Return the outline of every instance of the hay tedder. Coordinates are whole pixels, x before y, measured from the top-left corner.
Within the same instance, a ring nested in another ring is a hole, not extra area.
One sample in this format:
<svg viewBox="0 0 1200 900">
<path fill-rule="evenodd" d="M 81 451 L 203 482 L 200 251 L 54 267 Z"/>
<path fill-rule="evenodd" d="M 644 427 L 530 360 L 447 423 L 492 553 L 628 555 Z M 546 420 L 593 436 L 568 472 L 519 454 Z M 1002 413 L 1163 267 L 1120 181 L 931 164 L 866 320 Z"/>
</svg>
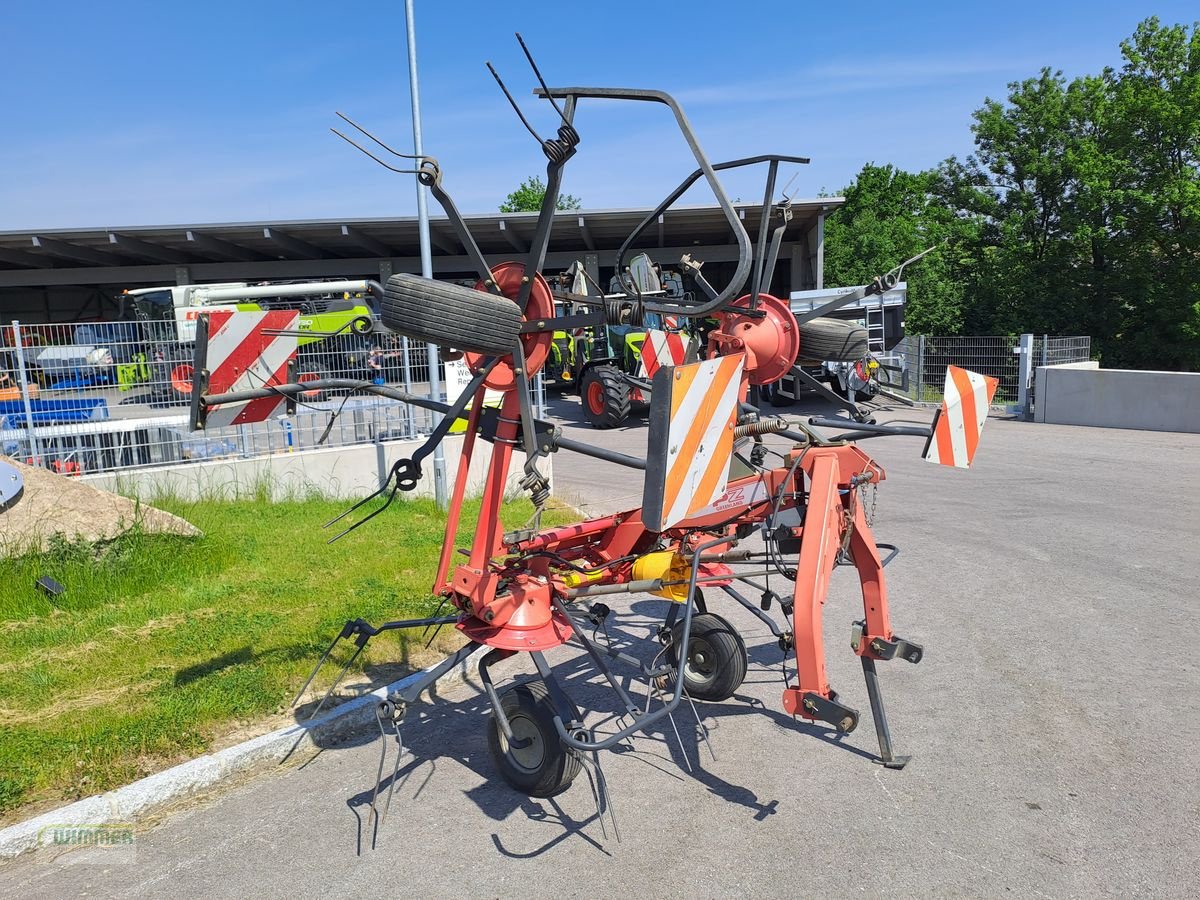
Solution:
<svg viewBox="0 0 1200 900">
<path fill-rule="evenodd" d="M 492 708 L 487 740 L 499 774 L 513 787 L 532 796 L 550 796 L 566 788 L 586 765 L 602 819 L 608 802 L 598 753 L 673 721 L 675 711 L 731 698 L 747 674 L 747 647 L 731 622 L 711 609 L 718 592 L 768 626 L 784 655 L 786 712 L 850 733 L 860 716 L 831 686 L 826 675 L 822 612 L 832 572 L 839 566 L 854 567 L 862 587 L 863 616 L 853 624 L 851 646 L 861 662 L 883 766 L 900 769 L 908 759 L 893 751 L 875 664 L 893 659 L 919 663 L 923 648 L 893 631 L 883 568 L 896 549 L 875 541 L 864 496 L 886 476 L 855 441 L 885 435 L 923 435 L 928 460 L 965 467 L 977 444 L 995 381 L 960 369 L 948 374 L 946 401 L 931 427 L 867 424 L 839 418 L 796 421 L 762 417 L 745 401 L 750 387 L 780 380 L 800 355 L 800 334 L 788 304 L 764 292 L 788 216 L 772 203 L 776 173 L 785 156 L 769 155 L 710 165 L 677 101 L 661 91 L 546 86 L 526 49 L 543 98 L 560 118 L 555 138 L 539 138 L 497 75 L 496 79 L 547 159 L 547 191 L 528 258 L 489 265 L 443 185 L 443 173 L 434 157 L 405 157 L 358 128 L 391 157 L 414 160 L 408 169 L 350 142 L 392 171 L 415 174 L 444 208 L 479 276 L 474 289 L 400 273 L 388 279 L 381 303 L 382 323 L 398 333 L 462 352 L 474 377 L 460 396 L 445 404 L 384 385 L 345 379 L 300 383 L 294 378 L 295 312 L 213 313 L 199 322 L 193 427 L 270 417 L 304 390 L 361 390 L 441 413 L 429 439 L 409 458 L 395 461 L 383 488 L 342 515 L 375 501 L 377 509 L 337 533 L 339 538 L 368 520 L 421 477 L 423 460 L 457 420 L 467 420 L 433 592 L 448 614 L 373 625 L 361 619 L 348 621 L 318 663 L 301 696 L 340 640 L 356 645 L 333 687 L 372 637 L 386 631 L 452 625 L 467 639 L 464 647 L 379 706 L 380 727 L 399 727 L 407 706 L 440 676 L 479 650 L 479 678 Z M 703 176 L 741 248 L 733 278 L 719 291 L 703 277 L 699 260 L 683 260 L 699 289 L 693 298 L 571 296 L 576 314 L 555 318 L 555 294 L 541 274 L 564 167 L 577 151 L 576 110 L 587 101 L 661 104 L 671 113 L 699 168 L 669 199 Z M 530 382 L 546 362 L 554 331 L 641 320 L 645 314 L 716 318 L 699 362 L 662 366 L 653 374 L 647 456 L 640 458 L 565 438 L 553 424 L 535 418 Z M 643 506 L 571 525 L 542 529 L 539 516 L 551 493 L 539 461 L 562 450 L 615 464 L 644 475 Z M 669 600 L 649 652 L 641 656 L 596 636 L 621 615 L 609 603 L 641 593 Z M 766 164 L 765 213 L 755 247 L 717 179 L 717 169 Z M 611 688 L 615 705 L 606 731 L 589 722 L 548 657 L 571 648 L 599 686 Z M 456 548 L 470 459 L 483 444 L 491 444 L 479 518 L 469 548 Z M 534 503 L 534 518 L 522 528 L 506 528 L 499 515 L 517 452 L 523 455 L 518 482 Z M 537 676 L 505 690 L 495 688 L 493 667 L 525 653 Z M 498 409 L 481 402 L 487 389 L 503 394 Z M 789 585 L 781 595 L 768 586 L 770 577 Z"/>
</svg>

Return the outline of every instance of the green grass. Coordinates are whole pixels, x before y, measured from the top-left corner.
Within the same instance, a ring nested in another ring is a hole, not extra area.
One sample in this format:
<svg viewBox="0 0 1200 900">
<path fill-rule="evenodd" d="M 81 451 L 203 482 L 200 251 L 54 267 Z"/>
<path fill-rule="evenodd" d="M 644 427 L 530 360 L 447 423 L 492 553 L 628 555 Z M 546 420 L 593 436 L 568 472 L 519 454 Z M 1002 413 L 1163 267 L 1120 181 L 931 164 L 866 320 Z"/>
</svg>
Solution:
<svg viewBox="0 0 1200 900">
<path fill-rule="evenodd" d="M 385 513 L 331 546 L 320 525 L 349 506 L 347 502 L 312 499 L 275 503 L 253 500 L 187 502 L 167 499 L 156 504 L 189 520 L 206 533 L 199 539 L 132 533 L 101 547 L 59 541 L 44 554 L 0 561 L 0 821 L 14 819 L 29 805 L 93 795 L 203 752 L 224 735 L 282 713 L 320 653 L 348 618 L 361 617 L 373 622 L 431 614 L 437 605 L 430 592 L 446 518 L 428 501 L 397 502 Z M 429 662 L 415 636 L 411 648 L 402 635 L 388 634 L 373 640 L 355 668 L 375 682 L 398 674 L 397 667 Z M 527 501 L 507 505 L 504 522 L 520 526 L 532 512 Z M 61 596 L 48 598 L 33 585 L 44 574 L 67 587 Z M 464 509 L 462 538 L 469 539 L 478 505 Z M 444 629 L 441 647 L 454 643 L 457 632 Z M 560 512 L 547 515 L 547 522 L 568 520 Z"/>
</svg>

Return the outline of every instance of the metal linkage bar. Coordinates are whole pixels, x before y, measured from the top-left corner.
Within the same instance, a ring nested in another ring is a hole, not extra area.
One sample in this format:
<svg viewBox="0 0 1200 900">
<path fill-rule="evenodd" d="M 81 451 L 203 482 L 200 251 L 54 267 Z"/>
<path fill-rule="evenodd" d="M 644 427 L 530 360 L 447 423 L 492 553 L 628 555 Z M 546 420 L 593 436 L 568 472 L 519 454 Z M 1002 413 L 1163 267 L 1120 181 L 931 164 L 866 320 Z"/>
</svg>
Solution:
<svg viewBox="0 0 1200 900">
<path fill-rule="evenodd" d="M 738 265 L 730 282 L 716 297 L 707 302 L 692 306 L 662 301 L 647 303 L 646 310 L 653 312 L 662 312 L 693 316 L 704 316 L 723 307 L 726 303 L 735 298 L 747 280 L 752 262 L 752 250 L 749 237 L 698 141 L 686 116 L 677 101 L 667 93 L 660 91 L 614 88 L 569 87 L 565 88 L 536 89 L 535 93 L 539 96 L 571 100 L 584 99 L 608 99 L 662 103 L 672 111 L 677 124 L 718 202 L 738 243 L 739 255 Z M 619 254 L 617 261 L 618 272 L 624 256 Z"/>
<path fill-rule="evenodd" d="M 622 268 L 625 256 L 639 236 L 649 227 L 701 177 L 706 174 L 704 168 L 698 168 L 682 181 L 678 187 L 637 225 L 618 251 L 616 261 L 618 271 Z M 810 162 L 809 158 L 779 155 L 761 155 L 713 164 L 711 167 L 714 172 L 728 169 L 737 168 L 768 162 L 775 164 L 782 162 L 805 164 Z M 717 296 L 715 290 L 711 296 Z"/>
<path fill-rule="evenodd" d="M 330 378 L 297 383 L 292 383 L 201 397 L 198 402 L 201 412 L 205 409 L 225 403 L 241 402 L 273 396 L 291 396 L 308 391 L 339 389 L 374 394 L 445 414 L 451 411 L 451 405 L 408 393 L 400 389 L 384 385 L 374 385 L 360 380 Z M 546 432 L 554 450 L 562 449 L 634 469 L 645 470 L 647 460 L 559 436 L 556 428 L 549 423 L 535 422 L 535 427 Z M 492 437 L 484 432 L 483 439 L 491 441 Z M 458 416 L 465 421 L 467 416 Z"/>
<path fill-rule="evenodd" d="M 822 417 L 812 417 L 808 420 L 810 425 L 827 428 L 843 428 L 849 426 L 854 430 L 833 436 L 832 440 L 859 440 L 869 437 L 896 435 L 916 436 L 928 438 L 932 433 L 932 429 L 928 427 L 900 425 L 872 424 L 860 422 L 852 422 L 836 418 Z"/>
<path fill-rule="evenodd" d="M 684 681 L 681 668 L 676 676 L 673 694 L 663 707 L 652 712 L 635 716 L 632 724 L 596 742 L 581 741 L 569 734 L 560 717 L 555 716 L 555 726 L 564 745 L 577 750 L 588 751 L 607 749 L 660 720 L 669 717 L 678 706 L 683 696 Z M 730 543 L 730 538 L 726 536 L 702 543 L 696 547 L 693 553 L 688 596 L 683 608 L 683 627 L 681 643 L 681 659 L 685 657 L 690 640 L 692 619 L 696 603 L 697 581 L 699 570 L 699 561 L 704 550 Z M 585 647 L 589 647 L 591 643 L 576 625 L 575 634 Z M 600 660 L 601 670 L 607 672 L 607 666 Z M 624 691 L 619 690 L 624 701 L 628 696 Z M 562 602 L 556 601 L 560 608 Z M 595 660 L 597 655 L 591 651 Z M 566 616 L 574 624 L 573 620 Z"/>
</svg>

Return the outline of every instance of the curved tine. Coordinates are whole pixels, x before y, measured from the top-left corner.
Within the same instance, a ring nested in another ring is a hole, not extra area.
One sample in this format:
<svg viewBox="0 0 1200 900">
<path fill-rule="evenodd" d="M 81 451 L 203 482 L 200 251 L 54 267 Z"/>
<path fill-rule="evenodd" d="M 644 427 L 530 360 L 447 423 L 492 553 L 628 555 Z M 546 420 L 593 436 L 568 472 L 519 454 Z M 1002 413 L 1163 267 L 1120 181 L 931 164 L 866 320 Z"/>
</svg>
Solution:
<svg viewBox="0 0 1200 900">
<path fill-rule="evenodd" d="M 551 104 L 562 120 L 564 124 L 570 125 L 565 115 L 554 99 L 549 93 L 549 89 L 520 33 L 518 31 L 515 35 L 537 79 Z"/>
<path fill-rule="evenodd" d="M 386 169 L 399 174 L 420 174 L 418 170 L 406 170 L 395 167 L 384 161 L 336 129 L 331 127 L 330 130 L 335 134 Z"/>
<path fill-rule="evenodd" d="M 407 154 L 396 151 L 339 110 L 334 113 L 374 142 L 393 155 L 405 159 L 421 160 L 431 158 L 424 154 Z"/>
<path fill-rule="evenodd" d="M 948 243 L 948 239 L 937 243 L 903 262 L 889 272 L 883 277 L 887 280 L 894 279 L 898 281 L 905 268 Z"/>
<path fill-rule="evenodd" d="M 780 192 L 781 196 L 790 203 L 791 199 L 787 192 L 800 173 L 798 169 L 789 180 Z"/>
<path fill-rule="evenodd" d="M 393 487 L 386 501 L 378 508 L 374 510 L 363 518 L 355 522 L 345 529 L 327 541 L 327 544 L 331 544 L 336 541 L 365 524 L 386 510 L 396 498 L 399 490 L 398 484 Z"/>
<path fill-rule="evenodd" d="M 486 65 L 508 100 L 524 126 L 540 145 L 545 142 L 543 140 L 532 127 L 524 115 L 505 85 L 494 67 L 489 60 Z"/>
</svg>

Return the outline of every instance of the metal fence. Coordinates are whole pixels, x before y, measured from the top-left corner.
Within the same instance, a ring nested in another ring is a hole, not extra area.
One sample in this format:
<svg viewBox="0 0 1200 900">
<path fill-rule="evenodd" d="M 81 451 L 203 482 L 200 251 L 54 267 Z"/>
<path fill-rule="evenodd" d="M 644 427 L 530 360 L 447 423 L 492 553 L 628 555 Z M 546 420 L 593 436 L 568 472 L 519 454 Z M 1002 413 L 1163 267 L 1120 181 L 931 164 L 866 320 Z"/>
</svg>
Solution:
<svg viewBox="0 0 1200 900">
<path fill-rule="evenodd" d="M 932 336 L 910 335 L 902 339 L 892 350 L 907 369 L 906 395 L 915 400 L 935 402 L 941 400 L 945 382 L 946 366 L 954 365 L 998 378 L 1000 383 L 993 402 L 1011 404 L 1025 401 L 1027 396 L 1021 387 L 1032 388 L 1031 371 L 1038 366 L 1087 361 L 1091 358 L 1091 338 L 1087 336 L 1028 335 L 1024 336 Z"/>
<path fill-rule="evenodd" d="M 0 327 L 0 453 L 67 474 L 83 474 L 226 457 L 247 457 L 314 449 L 334 417 L 322 447 L 416 437 L 432 430 L 431 413 L 405 404 L 376 397 L 314 392 L 299 398 L 297 415 L 266 422 L 190 433 L 188 420 L 192 375 L 192 344 L 179 341 L 159 323 L 138 321 L 53 325 L 8 324 Z M 366 336 L 343 335 L 302 346 L 297 360 L 301 380 L 323 377 L 379 379 L 419 395 L 429 396 L 427 349 L 389 332 Z M 377 369 L 367 359 L 373 354 Z"/>
</svg>

